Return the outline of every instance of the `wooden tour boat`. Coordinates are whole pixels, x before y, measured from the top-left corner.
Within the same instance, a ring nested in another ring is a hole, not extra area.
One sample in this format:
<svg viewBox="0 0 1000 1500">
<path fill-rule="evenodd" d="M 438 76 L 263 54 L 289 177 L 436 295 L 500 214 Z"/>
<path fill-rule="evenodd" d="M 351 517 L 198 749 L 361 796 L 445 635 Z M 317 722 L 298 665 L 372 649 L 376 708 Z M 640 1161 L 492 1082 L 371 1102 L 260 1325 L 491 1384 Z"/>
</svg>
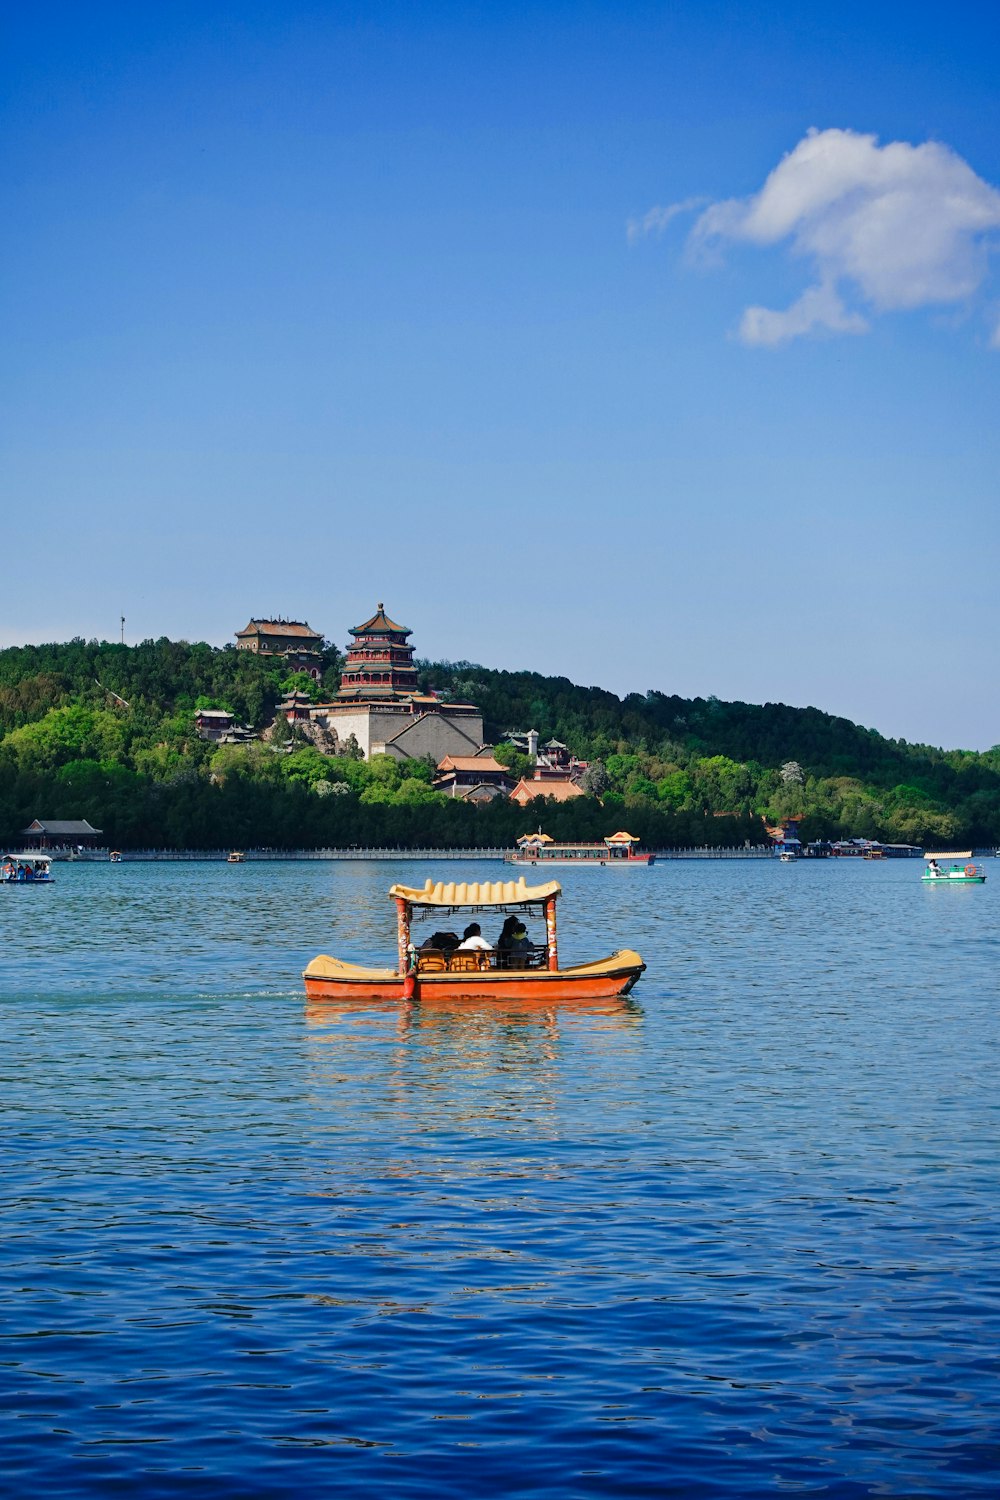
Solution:
<svg viewBox="0 0 1000 1500">
<path fill-rule="evenodd" d="M 27 886 L 44 885 L 52 883 L 51 865 L 53 857 L 34 852 L 0 856 L 0 883 L 10 886 Z"/>
<path fill-rule="evenodd" d="M 921 880 L 929 885 L 960 884 L 966 885 L 977 884 L 984 884 L 987 878 L 984 869 L 972 862 L 972 851 L 961 851 L 924 855 L 926 866 Z M 952 861 L 950 868 L 942 868 L 939 862 Z"/>
<path fill-rule="evenodd" d="M 558 843 L 539 829 L 538 833 L 526 835 L 517 840 L 516 852 L 505 855 L 506 862 L 518 864 L 563 864 L 620 868 L 652 865 L 656 859 L 653 853 L 638 853 L 639 838 L 621 830 L 600 842 L 584 843 Z"/>
<path fill-rule="evenodd" d="M 369 968 L 320 954 L 303 972 L 307 998 L 365 1000 L 434 998 L 542 1000 L 605 999 L 628 994 L 646 967 L 637 952 L 625 948 L 604 959 L 560 969 L 557 950 L 556 901 L 562 890 L 556 881 L 529 888 L 522 877 L 516 881 L 475 883 L 426 883 L 422 889 L 393 885 L 388 893 L 396 902 L 398 968 Z M 438 915 L 484 911 L 544 916 L 546 943 L 516 952 L 423 946 L 417 950 L 410 939 L 414 911 Z"/>
</svg>

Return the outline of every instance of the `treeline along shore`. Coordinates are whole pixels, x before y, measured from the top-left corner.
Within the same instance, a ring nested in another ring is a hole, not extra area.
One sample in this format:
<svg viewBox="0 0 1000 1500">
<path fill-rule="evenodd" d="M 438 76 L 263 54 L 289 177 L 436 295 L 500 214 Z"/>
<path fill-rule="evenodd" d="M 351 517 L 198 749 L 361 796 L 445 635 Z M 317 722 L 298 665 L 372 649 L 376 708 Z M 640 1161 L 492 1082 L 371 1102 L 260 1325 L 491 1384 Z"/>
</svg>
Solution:
<svg viewBox="0 0 1000 1500">
<path fill-rule="evenodd" d="M 337 691 L 341 657 L 327 647 L 320 682 L 245 651 L 162 639 L 133 646 L 79 640 L 0 650 L 0 841 L 11 846 L 33 818 L 85 818 L 102 831 L 102 843 L 125 850 L 269 847 L 279 850 L 366 847 L 408 849 L 509 848 L 518 836 L 540 825 L 556 839 L 598 839 L 623 826 L 652 848 L 717 848 L 761 844 L 764 823 L 801 815 L 803 839 L 868 838 L 923 845 L 1000 843 L 1000 747 L 981 753 L 908 744 L 811 708 L 685 699 L 655 691 L 625 696 L 529 672 L 494 671 L 469 663 L 419 663 L 420 688 L 480 706 L 496 758 L 518 778 L 532 773 L 528 756 L 503 739 L 508 730 L 533 728 L 564 743 L 587 767 L 579 782 L 585 794 L 559 804 L 540 798 L 523 807 L 504 798 L 477 807 L 434 788 L 435 765 L 429 760 L 326 755 L 275 712 L 283 694 L 295 689 L 317 698 Z M 241 743 L 215 744 L 196 733 L 195 714 L 204 708 L 225 708 L 253 733 Z"/>
</svg>

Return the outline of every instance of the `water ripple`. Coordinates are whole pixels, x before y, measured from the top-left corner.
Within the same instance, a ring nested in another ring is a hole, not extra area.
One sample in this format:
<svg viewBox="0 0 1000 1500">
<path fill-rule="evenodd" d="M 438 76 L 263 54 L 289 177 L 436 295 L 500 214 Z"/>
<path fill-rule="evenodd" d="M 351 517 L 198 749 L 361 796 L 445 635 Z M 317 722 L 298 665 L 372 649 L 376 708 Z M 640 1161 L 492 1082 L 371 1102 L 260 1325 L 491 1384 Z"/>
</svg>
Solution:
<svg viewBox="0 0 1000 1500">
<path fill-rule="evenodd" d="M 52 890 L 0 895 L 4 1250 L 0 1270 L 0 1417 L 7 1493 L 55 1496 L 286 1496 L 291 1490 L 407 1497 L 526 1496 L 972 1496 L 996 1492 L 1000 1326 L 995 888 L 926 893 L 909 864 L 855 867 L 669 863 L 643 873 L 569 872 L 561 937 L 569 961 L 627 942 L 641 949 L 650 969 L 630 1001 L 528 1008 L 306 1005 L 298 973 L 317 949 L 391 961 L 394 932 L 384 889 L 414 866 L 60 867 Z"/>
</svg>

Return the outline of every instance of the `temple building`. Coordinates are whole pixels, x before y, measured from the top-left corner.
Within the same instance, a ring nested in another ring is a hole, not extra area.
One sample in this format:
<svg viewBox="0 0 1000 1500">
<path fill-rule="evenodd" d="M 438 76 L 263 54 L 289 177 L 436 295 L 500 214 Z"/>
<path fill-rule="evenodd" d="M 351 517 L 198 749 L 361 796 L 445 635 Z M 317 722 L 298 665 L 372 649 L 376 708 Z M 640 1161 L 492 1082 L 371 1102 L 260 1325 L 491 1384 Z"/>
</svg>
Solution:
<svg viewBox="0 0 1000 1500">
<path fill-rule="evenodd" d="M 443 702 L 434 695 L 420 692 L 409 639 L 410 629 L 391 620 L 380 602 L 374 616 L 352 630 L 340 689 L 334 702 L 314 705 L 310 716 L 318 727 L 334 735 L 341 750 L 352 736 L 365 758 L 382 753 L 402 759 L 432 756 L 437 765 L 446 756 L 475 756 L 483 744 L 483 717 L 474 705 Z"/>
<path fill-rule="evenodd" d="M 249 727 L 238 722 L 231 711 L 218 709 L 200 709 L 195 712 L 195 725 L 200 738 L 220 744 L 237 744 L 248 743 L 256 738 L 254 731 Z"/>
<path fill-rule="evenodd" d="M 266 656 L 283 658 L 290 671 L 304 671 L 318 682 L 322 674 L 322 635 L 313 631 L 307 623 L 285 619 L 270 620 L 254 618 L 245 629 L 236 633 L 237 648 Z"/>
<path fill-rule="evenodd" d="M 512 790 L 514 783 L 506 767 L 497 761 L 490 752 L 490 747 L 485 747 L 477 756 L 462 756 L 446 755 L 439 764 L 433 783 L 434 788 L 452 797 L 478 804 L 506 797 Z"/>
<path fill-rule="evenodd" d="M 57 820 L 36 818 L 20 833 L 25 849 L 61 849 L 95 847 L 103 831 L 94 827 L 86 820 Z"/>
<path fill-rule="evenodd" d="M 561 777 L 547 775 L 541 776 L 536 773 L 533 779 L 522 778 L 510 793 L 510 800 L 524 806 L 537 797 L 542 797 L 559 802 L 567 802 L 585 794 L 584 789 L 574 780 L 567 776 Z"/>
<path fill-rule="evenodd" d="M 408 644 L 409 628 L 397 624 L 386 615 L 383 603 L 379 603 L 377 613 L 361 625 L 350 629 L 353 641 L 347 650 L 347 659 L 343 668 L 338 700 L 363 701 L 395 701 L 418 694 L 417 670 L 412 661 L 414 647 Z"/>
</svg>

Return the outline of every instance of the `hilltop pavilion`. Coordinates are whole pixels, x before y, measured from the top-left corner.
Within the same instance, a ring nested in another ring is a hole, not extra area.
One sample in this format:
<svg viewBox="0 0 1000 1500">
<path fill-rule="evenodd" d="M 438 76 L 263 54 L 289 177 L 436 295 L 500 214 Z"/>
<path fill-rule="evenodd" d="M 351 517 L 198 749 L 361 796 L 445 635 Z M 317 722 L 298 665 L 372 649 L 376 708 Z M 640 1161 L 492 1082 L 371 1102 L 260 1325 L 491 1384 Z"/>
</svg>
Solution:
<svg viewBox="0 0 1000 1500">
<path fill-rule="evenodd" d="M 318 683 L 321 677 L 323 636 L 313 630 L 308 623 L 294 620 L 253 618 L 243 630 L 236 633 L 237 649 L 269 657 L 282 657 L 289 670 L 305 672 Z"/>
</svg>

